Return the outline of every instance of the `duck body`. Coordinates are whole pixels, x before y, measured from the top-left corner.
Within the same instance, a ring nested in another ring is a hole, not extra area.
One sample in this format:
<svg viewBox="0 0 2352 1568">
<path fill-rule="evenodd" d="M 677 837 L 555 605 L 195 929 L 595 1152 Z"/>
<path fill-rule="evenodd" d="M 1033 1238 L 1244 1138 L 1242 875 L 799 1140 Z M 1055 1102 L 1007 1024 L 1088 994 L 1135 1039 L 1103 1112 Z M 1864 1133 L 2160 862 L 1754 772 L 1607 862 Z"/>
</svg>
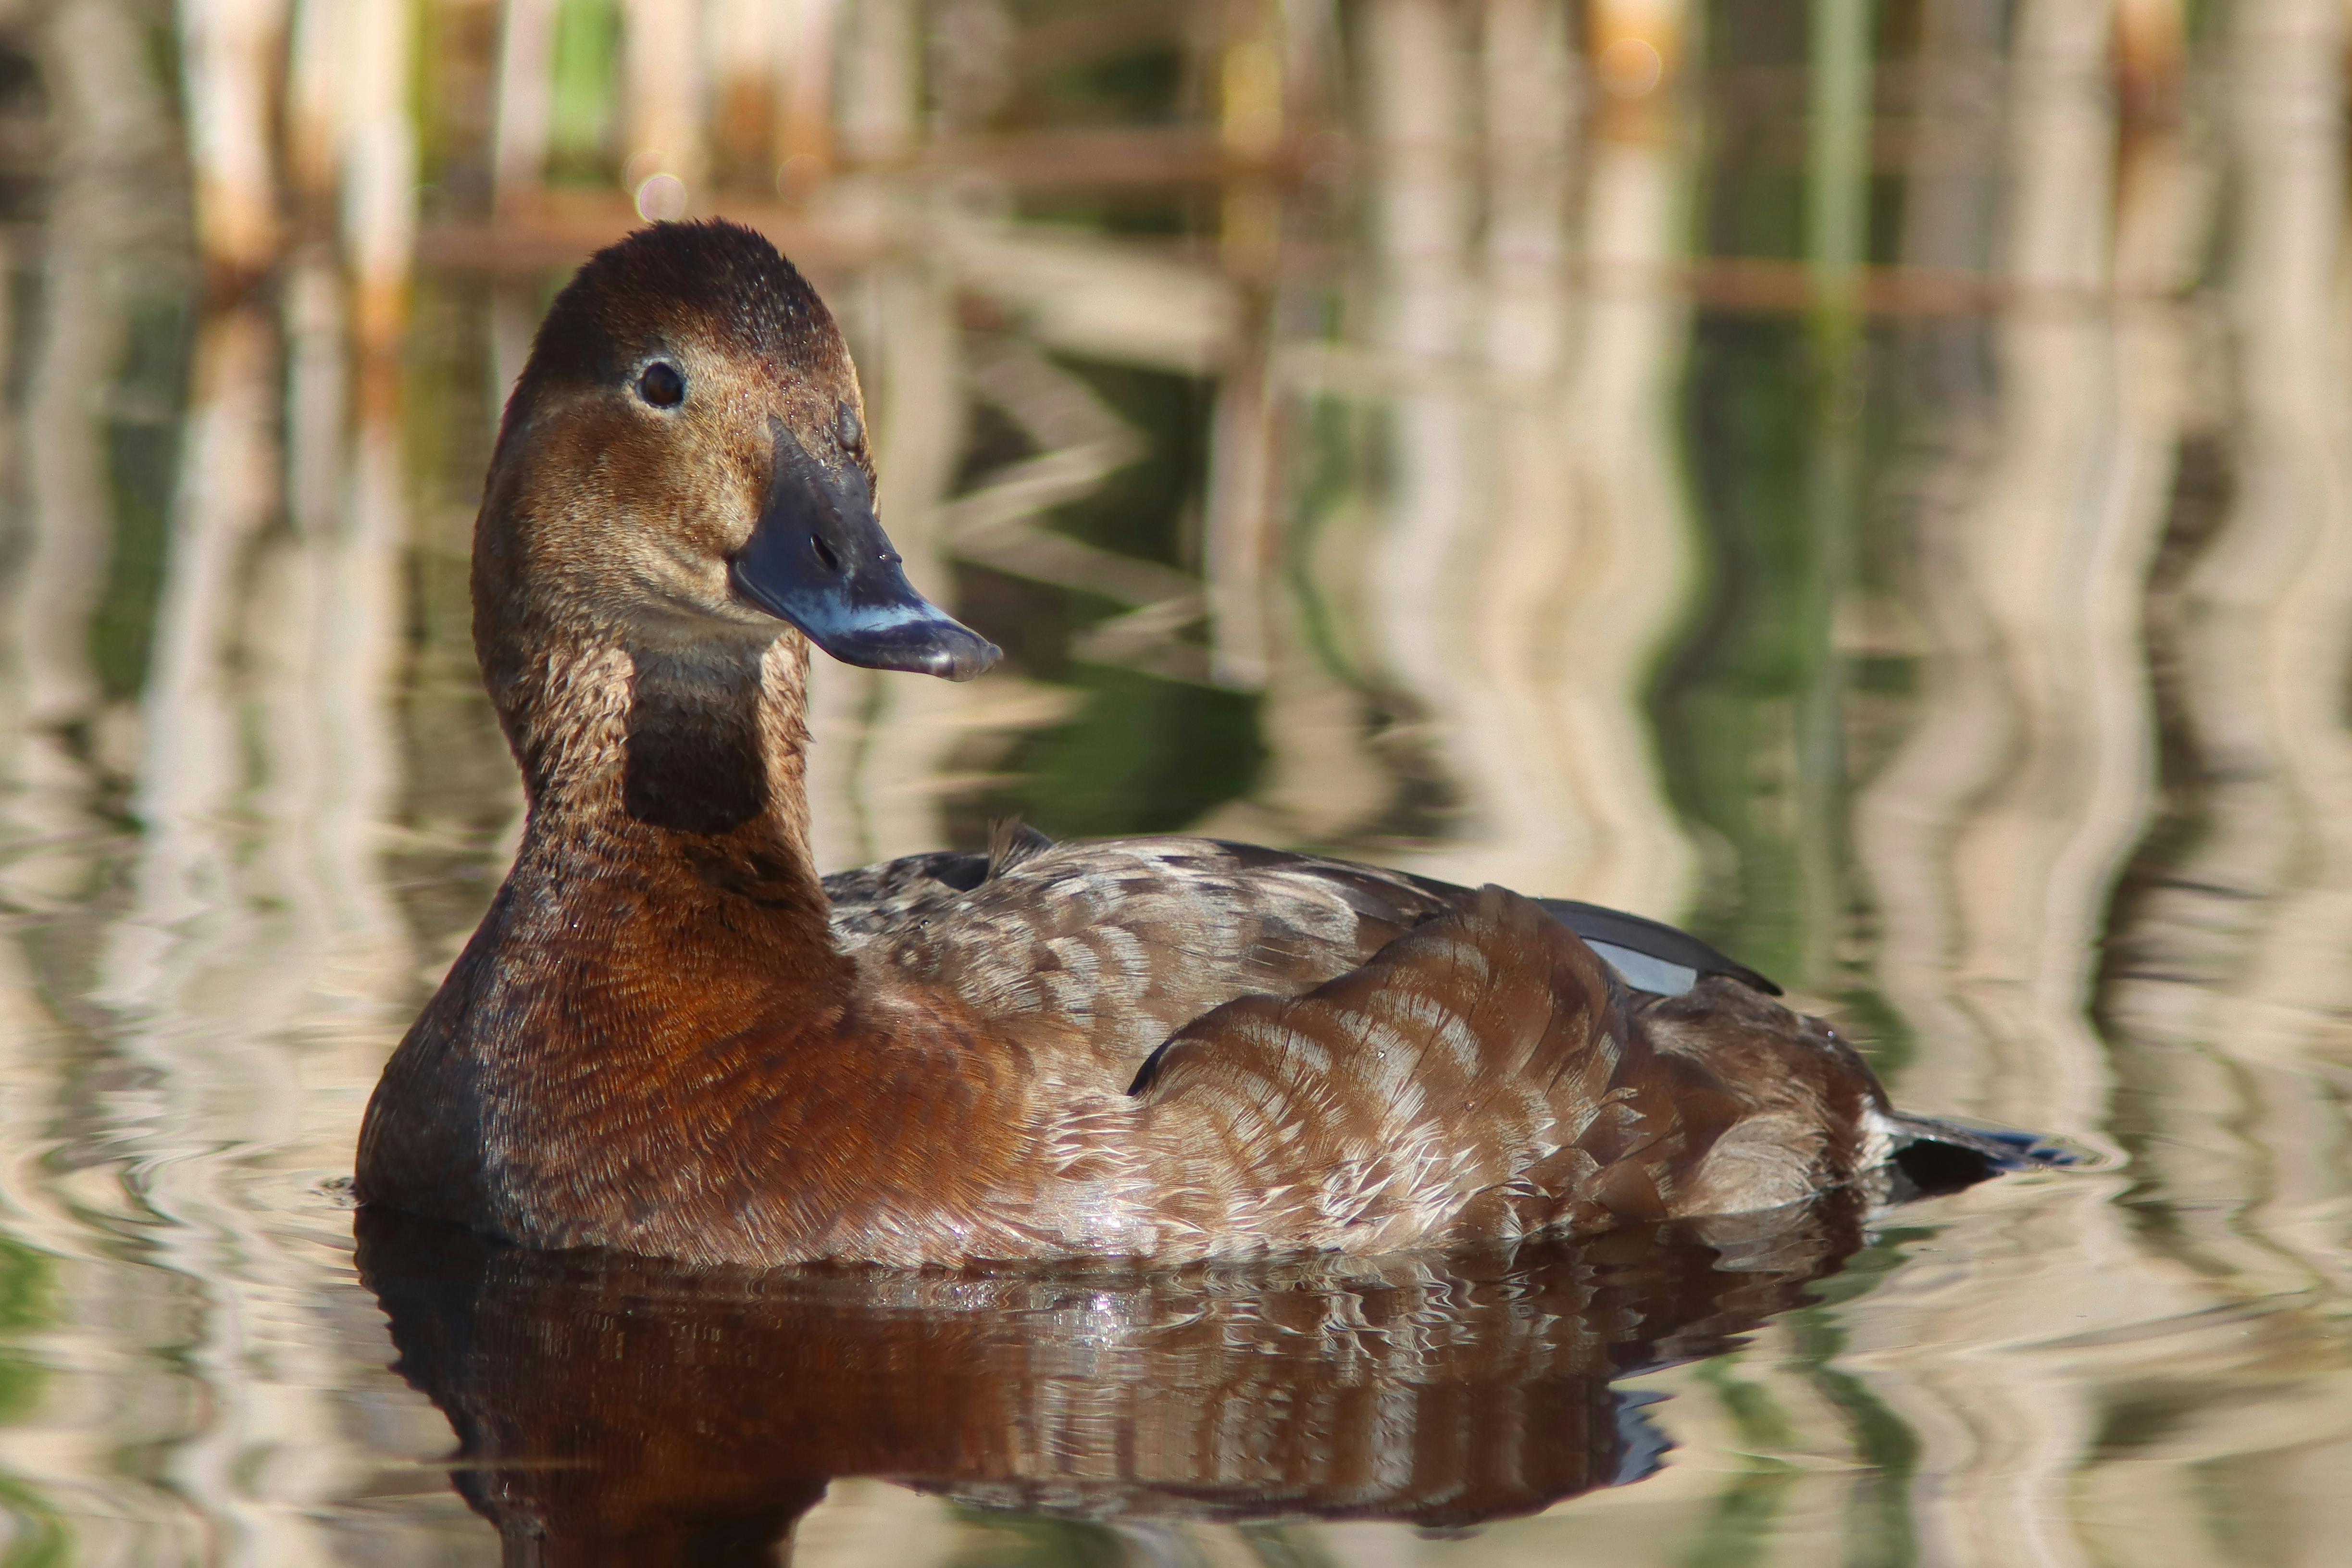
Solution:
<svg viewBox="0 0 2352 1568">
<path fill-rule="evenodd" d="M 961 889 L 929 857 L 833 879 L 831 983 L 789 1011 L 756 976 L 787 972 L 740 893 L 584 864 L 579 837 L 527 849 L 491 916 L 385 1079 L 365 1179 L 368 1195 L 541 1247 L 604 1246 L 703 1261 L 763 1264 L 838 1258 L 905 1265 L 1115 1256 L 1170 1262 L 1320 1247 L 1364 1253 L 1777 1207 L 1883 1162 L 1898 1130 L 1864 1064 L 1832 1031 L 1724 973 L 1671 997 L 1632 989 L 1562 922 L 1515 893 L 1448 888 L 1366 867 L 1178 837 L 1041 847 Z"/>
<path fill-rule="evenodd" d="M 1776 1207 L 1874 1174 L 1922 1141 L 1998 1159 L 1998 1144 L 1894 1112 L 1865 1063 L 1825 1025 L 1780 1005 L 1767 983 L 1685 935 L 1633 917 L 1302 855 L 1177 837 L 1063 845 L 1008 832 L 986 857 L 939 853 L 820 879 L 807 849 L 803 716 L 810 642 L 856 662 L 967 679 L 994 650 L 912 593 L 874 519 L 856 377 L 821 302 L 763 239 L 724 225 L 661 225 L 599 255 L 557 300 L 509 408 L 476 536 L 476 637 L 488 684 L 524 774 L 530 813 L 515 864 L 470 942 L 387 1067 L 361 1135 L 360 1196 L 538 1247 L 602 1247 L 701 1262 L 764 1266 L 828 1259 L 912 1266 L 1094 1258 L 1167 1263 L 1313 1248 L 1364 1254 Z"/>
</svg>

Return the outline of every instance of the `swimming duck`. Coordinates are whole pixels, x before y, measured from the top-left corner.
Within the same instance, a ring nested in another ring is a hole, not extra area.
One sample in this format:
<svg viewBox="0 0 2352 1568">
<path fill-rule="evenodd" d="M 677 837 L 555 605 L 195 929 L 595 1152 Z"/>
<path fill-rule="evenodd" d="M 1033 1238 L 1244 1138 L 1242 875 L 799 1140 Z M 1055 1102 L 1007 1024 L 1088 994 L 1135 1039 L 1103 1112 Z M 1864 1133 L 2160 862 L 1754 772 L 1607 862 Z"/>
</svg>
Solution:
<svg viewBox="0 0 2352 1568">
<path fill-rule="evenodd" d="M 1635 917 L 1310 856 L 1175 836 L 1063 844 L 1009 829 L 984 854 L 929 854 L 822 879 L 811 856 L 803 771 L 809 649 L 866 667 L 971 679 L 999 650 L 917 594 L 877 519 L 865 411 L 851 357 L 817 293 L 762 237 L 715 222 L 654 225 L 593 257 L 553 301 L 506 409 L 475 533 L 474 635 L 486 682 L 526 784 L 529 819 L 512 868 L 469 943 L 384 1069 L 356 1156 L 360 1198 L 541 1248 L 601 1247 L 695 1262 L 767 1266 L 825 1259 L 914 1266 L 1094 1258 L 1166 1263 L 1316 1248 L 1364 1254 L 1772 1208 L 1847 1182 L 1982 1170 L 2009 1152 L 1997 1140 L 1895 1113 L 1868 1066 L 1828 1025 L 1781 1005 L 1769 983 L 1692 938 Z"/>
</svg>

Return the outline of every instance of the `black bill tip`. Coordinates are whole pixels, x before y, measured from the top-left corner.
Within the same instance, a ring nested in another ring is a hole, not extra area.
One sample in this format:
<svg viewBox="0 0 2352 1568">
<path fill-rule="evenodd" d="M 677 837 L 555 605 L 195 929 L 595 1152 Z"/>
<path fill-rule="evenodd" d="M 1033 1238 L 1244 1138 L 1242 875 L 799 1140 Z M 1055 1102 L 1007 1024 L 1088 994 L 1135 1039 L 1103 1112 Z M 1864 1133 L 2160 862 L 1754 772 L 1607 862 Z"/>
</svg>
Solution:
<svg viewBox="0 0 2352 1568">
<path fill-rule="evenodd" d="M 919 671 L 956 682 L 968 681 L 993 668 L 1003 658 L 1001 647 L 960 626 L 956 629 L 965 634 L 961 638 L 932 647 L 920 657 Z"/>
</svg>

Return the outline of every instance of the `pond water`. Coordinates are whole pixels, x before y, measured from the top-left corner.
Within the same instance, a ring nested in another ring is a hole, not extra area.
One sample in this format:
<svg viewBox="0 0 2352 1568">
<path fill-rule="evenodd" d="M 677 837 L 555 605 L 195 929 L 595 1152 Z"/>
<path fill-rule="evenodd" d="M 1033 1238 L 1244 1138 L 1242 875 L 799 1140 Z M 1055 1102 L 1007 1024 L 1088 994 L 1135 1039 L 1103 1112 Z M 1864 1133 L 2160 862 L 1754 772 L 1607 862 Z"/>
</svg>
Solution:
<svg viewBox="0 0 2352 1568">
<path fill-rule="evenodd" d="M 916 578 L 1008 648 L 1007 668 L 967 687 L 823 668 L 812 784 L 825 867 L 982 841 L 1004 814 L 1066 836 L 1195 828 L 1612 904 L 1689 924 L 1863 1040 L 1903 1105 L 2057 1135 L 2086 1161 L 1873 1214 L 1853 1205 L 1521 1254 L 1146 1279 L 708 1279 L 635 1262 L 516 1258 L 355 1219 L 338 1194 L 374 1075 L 486 903 L 518 830 L 519 788 L 472 668 L 465 552 L 500 397 L 568 261 L 629 220 L 605 197 L 493 228 L 434 148 L 404 332 L 372 355 L 331 246 L 295 243 L 256 279 L 203 263 L 158 6 L 84 0 L 4 22 L 0 628 L 0 1563 L 491 1563 L 539 1562 L 762 1562 L 788 1522 L 799 1564 L 2324 1564 L 2352 1537 L 2352 479 L 2341 5 L 1889 4 L 1847 58 L 1784 3 L 1691 7 L 1680 56 L 1594 22 L 1591 57 L 1537 0 L 1285 7 L 1328 32 L 1330 124 L 1276 165 L 1041 177 L 988 163 L 849 174 L 789 205 L 748 203 L 834 301 L 866 377 L 888 525 Z M 1160 56 L 1145 47 L 1028 98 L 1044 125 L 1150 126 Z"/>
</svg>

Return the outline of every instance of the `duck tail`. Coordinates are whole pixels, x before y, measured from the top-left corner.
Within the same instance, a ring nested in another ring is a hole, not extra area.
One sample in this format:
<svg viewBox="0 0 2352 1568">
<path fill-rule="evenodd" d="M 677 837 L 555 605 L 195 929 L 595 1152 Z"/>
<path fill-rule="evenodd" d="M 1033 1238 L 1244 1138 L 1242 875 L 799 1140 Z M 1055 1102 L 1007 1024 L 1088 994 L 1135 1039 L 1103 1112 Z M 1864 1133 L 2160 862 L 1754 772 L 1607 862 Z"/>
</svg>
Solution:
<svg viewBox="0 0 2352 1568">
<path fill-rule="evenodd" d="M 1922 1196 L 1955 1191 L 2005 1173 L 2070 1166 L 2078 1163 L 2077 1155 L 2034 1134 L 2003 1128 L 1969 1126 L 1957 1121 L 1887 1112 L 1885 1119 L 1894 1142 L 1887 1161 L 1897 1184 L 1895 1197 Z"/>
</svg>

